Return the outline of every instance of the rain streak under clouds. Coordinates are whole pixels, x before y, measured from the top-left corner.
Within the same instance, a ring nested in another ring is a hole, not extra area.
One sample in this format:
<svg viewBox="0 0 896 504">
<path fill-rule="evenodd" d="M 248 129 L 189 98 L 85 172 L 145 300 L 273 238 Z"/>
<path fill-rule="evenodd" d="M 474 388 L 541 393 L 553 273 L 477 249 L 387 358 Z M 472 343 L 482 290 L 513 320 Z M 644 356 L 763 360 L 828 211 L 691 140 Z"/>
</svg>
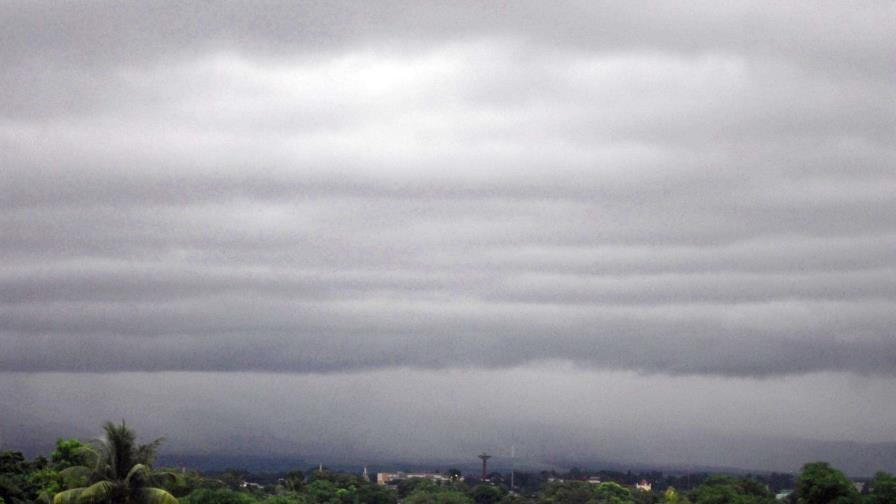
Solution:
<svg viewBox="0 0 896 504">
<path fill-rule="evenodd" d="M 440 407 L 453 410 L 452 433 L 486 408 L 477 380 L 528 383 L 511 404 L 527 404 L 524 422 L 575 426 L 575 407 L 558 419 L 555 403 L 585 397 L 609 381 L 627 390 L 617 398 L 626 411 L 600 419 L 619 431 L 640 414 L 634 398 L 647 387 L 705 387 L 706 396 L 687 407 L 717 411 L 744 390 L 767 420 L 781 413 L 765 402 L 770 396 L 802 405 L 801 422 L 772 422 L 749 433 L 879 441 L 896 439 L 893 382 L 896 366 L 896 89 L 894 70 L 896 10 L 891 2 L 829 3 L 446 3 L 191 4 L 10 2 L 0 7 L 0 377 L 0 405 L 19 414 L 4 427 L 11 431 L 58 399 L 60 380 L 85 397 L 113 378 L 177 386 L 173 400 L 220 412 L 227 395 L 190 400 L 191 392 L 246 376 L 262 410 L 275 402 L 283 382 L 294 383 L 296 409 L 308 408 L 312 383 L 328 382 L 334 402 L 304 421 L 320 425 L 346 405 L 385 424 L 397 421 L 392 408 L 363 401 L 349 391 L 360 383 L 383 382 L 409 394 L 461 385 L 472 393 L 436 399 L 431 411 L 418 405 L 422 425 L 438 428 Z M 846 414 L 824 417 L 826 391 L 840 388 L 871 416 L 865 424 Z M 114 406 L 125 388 L 76 418 L 87 429 L 105 416 L 140 412 L 141 405 Z M 680 414 L 688 426 L 740 431 L 759 419 L 732 418 L 720 425 Z M 338 439 L 358 425 L 328 426 L 319 437 Z M 177 434 L 188 419 L 156 427 Z M 491 426 L 506 420 L 498 413 L 476 421 Z M 420 446 L 393 447 L 397 453 L 418 453 Z"/>
</svg>

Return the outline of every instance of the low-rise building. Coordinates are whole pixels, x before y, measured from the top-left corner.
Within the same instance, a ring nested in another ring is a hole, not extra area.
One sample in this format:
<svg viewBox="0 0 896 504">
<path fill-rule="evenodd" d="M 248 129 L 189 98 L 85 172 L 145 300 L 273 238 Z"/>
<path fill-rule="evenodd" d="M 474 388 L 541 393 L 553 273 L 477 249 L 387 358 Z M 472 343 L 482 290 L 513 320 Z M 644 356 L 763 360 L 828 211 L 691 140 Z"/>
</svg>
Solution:
<svg viewBox="0 0 896 504">
<path fill-rule="evenodd" d="M 783 500 L 788 498 L 793 492 L 793 490 L 787 489 L 781 491 L 775 495 L 776 500 Z"/>
<path fill-rule="evenodd" d="M 246 489 L 259 490 L 263 490 L 263 485 L 257 483 L 245 481 L 241 481 L 240 483 L 240 487 Z"/>
<path fill-rule="evenodd" d="M 411 473 L 398 471 L 389 473 L 385 472 L 377 473 L 377 484 L 384 485 L 397 484 L 399 481 L 409 479 L 416 478 L 425 479 L 437 482 L 449 482 L 450 478 L 446 475 L 438 473 L 422 472 L 413 472 Z"/>
</svg>

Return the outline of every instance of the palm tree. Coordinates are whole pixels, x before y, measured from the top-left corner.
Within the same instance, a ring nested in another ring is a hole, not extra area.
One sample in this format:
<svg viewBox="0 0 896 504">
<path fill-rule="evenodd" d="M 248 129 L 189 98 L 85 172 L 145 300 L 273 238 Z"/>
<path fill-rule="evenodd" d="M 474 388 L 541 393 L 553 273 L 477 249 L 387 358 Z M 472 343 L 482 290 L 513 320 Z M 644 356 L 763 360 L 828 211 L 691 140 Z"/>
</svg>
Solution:
<svg viewBox="0 0 896 504">
<path fill-rule="evenodd" d="M 63 491 L 54 497 L 52 504 L 178 504 L 178 500 L 166 490 L 156 487 L 162 479 L 174 479 L 174 474 L 154 471 L 150 467 L 155 458 L 158 446 L 163 442 L 163 437 L 146 444 L 136 444 L 136 434 L 123 421 L 117 425 L 109 421 L 104 424 L 105 436 L 96 440 L 96 446 L 88 446 L 84 448 L 84 459 L 88 461 L 86 465 L 71 467 L 60 472 L 66 477 L 80 477 L 88 486 Z"/>
</svg>

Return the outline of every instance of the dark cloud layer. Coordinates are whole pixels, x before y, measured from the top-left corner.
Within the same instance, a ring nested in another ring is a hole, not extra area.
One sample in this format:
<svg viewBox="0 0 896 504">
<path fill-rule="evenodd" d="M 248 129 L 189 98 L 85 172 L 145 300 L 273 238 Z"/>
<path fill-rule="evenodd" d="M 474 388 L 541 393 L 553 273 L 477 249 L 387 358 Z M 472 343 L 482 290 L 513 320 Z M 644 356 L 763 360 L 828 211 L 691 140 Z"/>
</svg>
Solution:
<svg viewBox="0 0 896 504">
<path fill-rule="evenodd" d="M 0 89 L 0 372 L 199 371 L 333 372 L 393 368 L 503 368 L 547 361 L 570 361 L 582 367 L 671 374 L 766 376 L 833 371 L 891 377 L 896 366 L 896 150 L 896 85 L 892 73 L 894 7 L 889 3 L 679 5 L 574 3 L 549 8 L 542 4 L 311 3 L 289 4 L 15 3 L 0 6 Z"/>
</svg>

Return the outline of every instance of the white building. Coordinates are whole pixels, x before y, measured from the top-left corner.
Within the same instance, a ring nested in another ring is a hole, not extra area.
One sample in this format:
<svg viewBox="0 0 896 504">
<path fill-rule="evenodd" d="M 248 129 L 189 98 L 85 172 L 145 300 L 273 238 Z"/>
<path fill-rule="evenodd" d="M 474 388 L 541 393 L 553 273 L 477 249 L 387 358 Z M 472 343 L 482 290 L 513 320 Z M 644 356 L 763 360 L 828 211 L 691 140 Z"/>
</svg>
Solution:
<svg viewBox="0 0 896 504">
<path fill-rule="evenodd" d="M 414 473 L 408 473 L 398 471 L 400 472 L 387 473 L 383 472 L 377 473 L 377 484 L 381 485 L 396 484 L 398 481 L 415 478 L 425 479 L 437 482 L 450 482 L 450 478 L 445 475 L 437 473 L 422 472 Z"/>
</svg>

